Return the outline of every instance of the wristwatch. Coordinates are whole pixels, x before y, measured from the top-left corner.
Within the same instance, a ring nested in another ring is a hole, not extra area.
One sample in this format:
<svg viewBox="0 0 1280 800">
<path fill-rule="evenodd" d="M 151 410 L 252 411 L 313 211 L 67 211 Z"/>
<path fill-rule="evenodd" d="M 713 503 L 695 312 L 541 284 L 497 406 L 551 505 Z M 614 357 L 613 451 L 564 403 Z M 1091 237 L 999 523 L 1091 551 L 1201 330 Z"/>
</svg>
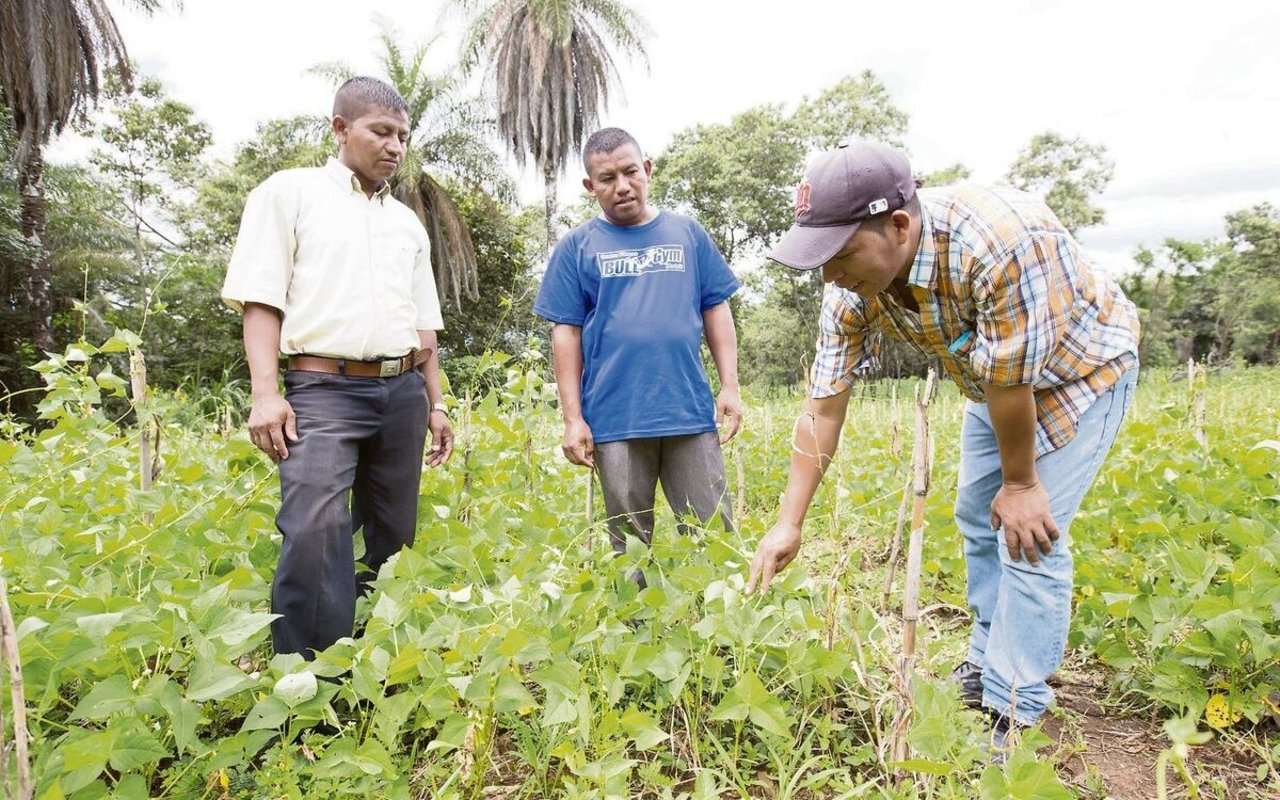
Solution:
<svg viewBox="0 0 1280 800">
<path fill-rule="evenodd" d="M 431 407 L 431 411 L 434 412 L 438 411 L 448 416 L 448 406 L 443 402 L 434 402 Z"/>
</svg>

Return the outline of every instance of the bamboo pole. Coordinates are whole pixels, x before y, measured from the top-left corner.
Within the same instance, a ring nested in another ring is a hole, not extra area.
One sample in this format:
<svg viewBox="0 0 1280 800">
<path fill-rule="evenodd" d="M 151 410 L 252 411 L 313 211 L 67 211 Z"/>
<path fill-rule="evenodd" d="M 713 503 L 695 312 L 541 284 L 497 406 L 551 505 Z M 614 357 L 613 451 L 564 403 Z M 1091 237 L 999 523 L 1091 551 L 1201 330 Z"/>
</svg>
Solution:
<svg viewBox="0 0 1280 800">
<path fill-rule="evenodd" d="M 907 759 L 907 737 L 912 715 L 911 679 L 914 672 L 916 653 L 916 635 L 919 616 L 919 600 L 925 506 L 929 488 L 930 456 L 928 408 L 936 389 L 936 371 L 930 368 L 923 390 L 917 387 L 915 436 L 912 459 L 914 494 L 912 512 L 912 527 L 908 546 L 903 605 L 903 647 L 897 678 L 898 707 L 891 733 L 891 753 L 894 761 L 901 762 Z"/>
<path fill-rule="evenodd" d="M 17 642 L 16 628 L 7 597 L 7 587 L 3 574 L 0 574 L 0 658 L 8 664 L 10 691 L 13 708 L 13 719 L 19 790 L 18 800 L 30 800 L 33 796 L 30 756 L 28 750 L 29 735 L 26 718 L 25 697 L 20 657 Z M 7 749 L 3 744 L 3 720 L 0 718 L 0 758 L 7 762 Z M 7 797 L 10 791 L 6 771 L 4 783 Z"/>
</svg>

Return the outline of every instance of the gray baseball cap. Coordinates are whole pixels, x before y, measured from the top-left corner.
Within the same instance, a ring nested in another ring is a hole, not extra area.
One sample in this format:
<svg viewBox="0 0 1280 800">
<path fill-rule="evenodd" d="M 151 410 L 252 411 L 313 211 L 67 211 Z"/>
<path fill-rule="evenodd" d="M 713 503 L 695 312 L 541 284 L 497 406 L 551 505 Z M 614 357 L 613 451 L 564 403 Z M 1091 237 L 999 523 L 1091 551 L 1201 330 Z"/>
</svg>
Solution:
<svg viewBox="0 0 1280 800">
<path fill-rule="evenodd" d="M 848 242 L 863 220 L 902 208 L 915 195 L 916 187 L 907 157 L 900 151 L 888 145 L 869 141 L 855 141 L 818 155 L 812 162 L 804 179 L 797 189 L 795 205 L 795 223 L 767 257 L 794 269 L 809 270 L 819 267 L 832 258 Z"/>
</svg>

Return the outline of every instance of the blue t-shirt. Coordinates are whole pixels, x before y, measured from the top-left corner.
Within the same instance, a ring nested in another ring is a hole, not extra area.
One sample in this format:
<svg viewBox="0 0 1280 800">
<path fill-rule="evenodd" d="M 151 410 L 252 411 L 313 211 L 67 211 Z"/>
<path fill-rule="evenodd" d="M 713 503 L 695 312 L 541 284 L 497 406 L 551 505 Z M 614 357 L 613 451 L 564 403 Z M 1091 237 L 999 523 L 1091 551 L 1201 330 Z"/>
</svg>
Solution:
<svg viewBox="0 0 1280 800">
<path fill-rule="evenodd" d="M 582 327 L 583 360 L 582 412 L 596 442 L 702 433 L 716 430 L 714 399 L 701 361 L 702 312 L 730 298 L 740 285 L 706 231 L 694 220 L 674 213 L 660 212 L 654 220 L 637 226 L 619 227 L 598 217 L 573 230 L 555 246 L 533 310 L 546 320 Z"/>
</svg>

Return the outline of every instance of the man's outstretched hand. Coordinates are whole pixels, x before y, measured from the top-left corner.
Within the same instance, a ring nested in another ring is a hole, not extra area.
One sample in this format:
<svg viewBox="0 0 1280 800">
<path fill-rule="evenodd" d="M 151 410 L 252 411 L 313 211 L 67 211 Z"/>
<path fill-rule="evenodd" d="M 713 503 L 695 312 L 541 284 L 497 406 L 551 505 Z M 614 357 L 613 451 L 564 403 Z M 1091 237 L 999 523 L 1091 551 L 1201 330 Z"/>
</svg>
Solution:
<svg viewBox="0 0 1280 800">
<path fill-rule="evenodd" d="M 779 522 L 762 538 L 757 548 L 751 567 L 746 589 L 747 594 L 753 593 L 758 583 L 761 593 L 767 591 L 775 575 L 789 564 L 798 553 L 801 543 L 801 531 L 799 526 L 788 523 Z"/>
</svg>

